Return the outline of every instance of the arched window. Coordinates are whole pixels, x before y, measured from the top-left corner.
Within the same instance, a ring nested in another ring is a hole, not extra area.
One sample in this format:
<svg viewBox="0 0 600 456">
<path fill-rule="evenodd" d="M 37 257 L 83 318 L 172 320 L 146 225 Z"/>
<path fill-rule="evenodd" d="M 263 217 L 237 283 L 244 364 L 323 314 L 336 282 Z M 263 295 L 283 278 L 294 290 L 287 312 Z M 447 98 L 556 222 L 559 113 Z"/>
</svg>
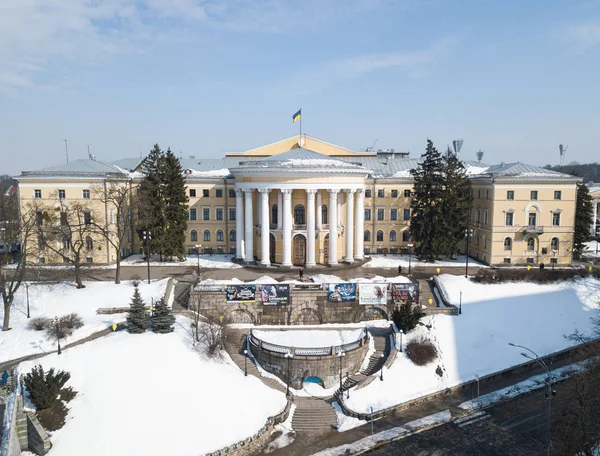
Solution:
<svg viewBox="0 0 600 456">
<path fill-rule="evenodd" d="M 62 239 L 62 241 L 63 249 L 67 250 L 71 248 L 71 241 L 67 236 L 63 236 Z"/>
<path fill-rule="evenodd" d="M 533 238 L 529 238 L 527 242 L 527 249 L 528 251 L 532 251 L 535 250 L 535 239 Z"/>
<path fill-rule="evenodd" d="M 203 235 L 203 237 L 205 242 L 210 242 L 210 231 L 208 230 L 204 230 Z"/>
<path fill-rule="evenodd" d="M 196 230 L 191 230 L 190 235 L 190 240 L 193 242 L 197 242 L 198 240 L 198 234 Z"/>
<path fill-rule="evenodd" d="M 216 238 L 217 242 L 223 242 L 224 234 L 222 230 L 217 230 L 216 234 Z"/>
<path fill-rule="evenodd" d="M 510 237 L 506 237 L 504 240 L 504 250 L 507 251 L 511 251 L 512 249 L 512 240 Z"/>
<path fill-rule="evenodd" d="M 376 238 L 378 242 L 382 242 L 384 234 L 382 230 L 378 230 L 376 236 Z"/>
<path fill-rule="evenodd" d="M 322 211 L 321 209 L 322 215 L 322 223 L 324 224 L 328 224 L 328 211 L 327 206 L 323 205 L 322 206 Z"/>
<path fill-rule="evenodd" d="M 235 242 L 236 240 L 236 230 L 231 230 L 229 234 L 229 239 L 231 242 Z"/>
<path fill-rule="evenodd" d="M 391 230 L 389 236 L 390 243 L 391 242 L 396 242 L 397 234 L 398 233 L 394 230 Z"/>
<path fill-rule="evenodd" d="M 557 237 L 553 237 L 551 240 L 551 250 L 555 250 L 558 251 L 559 249 L 559 240 Z"/>
<path fill-rule="evenodd" d="M 365 242 L 369 242 L 371 239 L 371 234 L 369 230 L 365 230 L 364 233 L 364 240 Z"/>
<path fill-rule="evenodd" d="M 272 206 L 271 219 L 271 223 L 276 224 L 278 224 L 278 205 L 276 204 Z"/>
<path fill-rule="evenodd" d="M 93 241 L 91 237 L 89 236 L 87 236 L 85 240 L 86 244 L 86 249 L 89 250 L 93 250 Z"/>
<path fill-rule="evenodd" d="M 486 249 L 487 247 L 487 239 L 486 235 L 484 235 L 482 236 L 483 242 L 483 248 Z"/>
<path fill-rule="evenodd" d="M 297 225 L 302 225 L 306 224 L 305 213 L 305 209 L 303 205 L 296 205 L 294 209 L 294 223 Z"/>
<path fill-rule="evenodd" d="M 410 239 L 410 235 L 409 230 L 404 230 L 402 233 L 402 241 L 405 242 L 409 242 Z"/>
</svg>

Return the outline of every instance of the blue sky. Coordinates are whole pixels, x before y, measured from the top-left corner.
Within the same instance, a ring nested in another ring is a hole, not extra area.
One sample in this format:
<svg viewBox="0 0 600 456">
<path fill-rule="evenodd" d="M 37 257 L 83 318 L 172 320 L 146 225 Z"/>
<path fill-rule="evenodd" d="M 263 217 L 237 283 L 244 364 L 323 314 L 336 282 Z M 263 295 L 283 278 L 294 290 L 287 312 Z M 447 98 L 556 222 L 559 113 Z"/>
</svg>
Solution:
<svg viewBox="0 0 600 456">
<path fill-rule="evenodd" d="M 377 141 L 376 147 L 408 151 L 419 157 L 429 136 L 443 150 L 453 139 L 464 138 L 462 157 L 473 160 L 478 149 L 485 151 L 484 162 L 521 161 L 535 164 L 558 163 L 558 143 L 568 144 L 567 161 L 598 161 L 600 129 L 600 1 L 466 0 L 232 0 L 1 0 L 0 9 L 0 144 L 3 158 L 0 173 L 38 168 L 64 162 L 64 139 L 68 138 L 70 158 L 85 158 L 88 144 L 99 159 L 108 160 L 145 154 L 155 142 L 185 156 L 217 158 L 230 151 L 241 151 L 297 134 L 299 125 L 291 122 L 292 114 L 302 107 L 304 133 L 360 151 Z"/>
</svg>

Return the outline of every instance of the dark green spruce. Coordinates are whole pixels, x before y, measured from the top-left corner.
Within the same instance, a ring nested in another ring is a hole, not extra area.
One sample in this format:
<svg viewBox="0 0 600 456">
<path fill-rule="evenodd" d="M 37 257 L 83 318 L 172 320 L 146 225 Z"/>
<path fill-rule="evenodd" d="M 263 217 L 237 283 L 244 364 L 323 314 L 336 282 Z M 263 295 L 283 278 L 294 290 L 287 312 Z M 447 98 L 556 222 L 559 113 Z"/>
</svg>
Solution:
<svg viewBox="0 0 600 456">
<path fill-rule="evenodd" d="M 590 232 L 590 228 L 593 222 L 593 211 L 592 198 L 587 187 L 584 183 L 580 182 L 577 185 L 577 190 L 574 234 L 573 241 L 573 254 L 575 259 L 579 259 L 585 248 L 585 243 L 590 240 L 591 236 Z"/>
<path fill-rule="evenodd" d="M 179 159 L 168 149 L 163 158 L 164 162 L 162 175 L 163 179 L 163 188 L 165 223 L 164 227 L 163 254 L 167 259 L 177 258 L 182 261 L 185 259 L 185 233 L 188 217 L 188 198 L 186 192 L 185 180 Z"/>
<path fill-rule="evenodd" d="M 148 317 L 144 307 L 144 303 L 139 291 L 138 285 L 134 284 L 134 293 L 130 304 L 130 308 L 126 319 L 128 324 L 129 332 L 135 334 L 143 333 L 147 330 L 148 324 Z"/>
<path fill-rule="evenodd" d="M 173 332 L 173 325 L 175 321 L 175 317 L 171 314 L 171 310 L 167 306 L 162 298 L 155 304 L 152 314 L 151 319 L 152 331 L 156 333 L 168 333 Z"/>
</svg>

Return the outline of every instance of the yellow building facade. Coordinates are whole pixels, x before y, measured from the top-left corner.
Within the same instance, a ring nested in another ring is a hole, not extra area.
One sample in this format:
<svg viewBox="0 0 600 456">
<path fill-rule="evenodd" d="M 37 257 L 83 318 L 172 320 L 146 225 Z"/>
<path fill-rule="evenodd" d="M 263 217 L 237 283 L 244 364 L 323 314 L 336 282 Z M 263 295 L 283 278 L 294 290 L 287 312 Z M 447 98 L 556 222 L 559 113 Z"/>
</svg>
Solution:
<svg viewBox="0 0 600 456">
<path fill-rule="evenodd" d="M 393 150 L 359 153 L 307 136 L 296 136 L 241 153 L 231 153 L 220 159 L 181 158 L 189 199 L 189 218 L 186 234 L 186 245 L 189 253 L 230 253 L 243 262 L 256 262 L 264 266 L 278 264 L 283 266 L 352 263 L 374 253 L 398 253 L 407 251 L 411 242 L 408 234 L 413 183 L 410 170 L 418 166 L 418 160 Z M 465 162 L 472 182 L 474 203 L 470 223 L 469 254 L 473 258 L 490 265 L 513 265 L 546 263 L 571 264 L 577 178 L 533 166 L 518 163 L 489 166 L 476 162 Z M 64 165 L 48 170 L 26 173 L 19 177 L 21 208 L 28 206 L 36 197 L 36 190 L 43 190 L 42 200 L 49 197 L 48 203 L 56 205 L 56 191 L 65 190 L 63 202 L 82 201 L 85 190 L 111 180 L 120 181 L 134 189 L 141 178 L 138 160 L 127 160 L 111 163 L 81 160 L 67 172 Z M 94 239 L 94 244 L 102 247 L 91 251 L 92 262 L 113 263 L 118 252 L 104 241 Z M 94 208 L 94 213 L 110 225 L 110 215 L 102 201 L 101 192 L 92 192 L 85 203 Z M 132 225 L 130 238 L 120 254 L 139 253 L 140 248 Z M 81 172 L 88 165 L 102 168 L 99 175 Z"/>
</svg>

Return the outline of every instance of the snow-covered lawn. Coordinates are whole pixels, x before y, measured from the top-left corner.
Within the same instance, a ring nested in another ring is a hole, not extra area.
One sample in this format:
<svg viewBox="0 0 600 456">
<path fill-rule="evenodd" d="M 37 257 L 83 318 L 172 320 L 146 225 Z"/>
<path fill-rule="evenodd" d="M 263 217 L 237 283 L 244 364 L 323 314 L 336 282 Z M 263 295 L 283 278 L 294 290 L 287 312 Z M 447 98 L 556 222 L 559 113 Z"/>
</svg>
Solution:
<svg viewBox="0 0 600 456">
<path fill-rule="evenodd" d="M 197 255 L 189 254 L 184 261 L 160 262 L 158 257 L 151 256 L 150 266 L 182 266 L 197 267 L 199 262 L 200 268 L 217 269 L 237 269 L 242 268 L 242 266 L 232 262 L 233 255 L 219 254 L 207 255 L 209 254 L 201 254 L 199 260 Z M 143 266 L 147 264 L 143 256 L 139 254 L 134 254 L 121 261 L 121 266 Z"/>
<path fill-rule="evenodd" d="M 0 362 L 57 349 L 56 339 L 48 337 L 46 331 L 37 331 L 28 328 L 28 323 L 35 317 L 46 317 L 51 318 L 77 312 L 84 322 L 84 326 L 76 331 L 68 338 L 61 340 L 62 345 L 74 342 L 125 320 L 126 313 L 102 315 L 95 313 L 99 307 L 128 307 L 134 291 L 133 282 L 124 281 L 117 286 L 112 282 L 85 282 L 86 287 L 78 290 L 73 283 L 41 284 L 31 283 L 29 287 L 30 319 L 26 318 L 26 287 L 23 283 L 16 295 L 11 312 L 10 324 L 12 329 L 10 331 L 0 332 Z M 142 297 L 149 306 L 151 299 L 157 300 L 164 296 L 168 278 L 149 283 L 141 282 L 139 286 Z M 3 307 L 0 311 L 0 324 L 4 313 Z"/>
<path fill-rule="evenodd" d="M 150 332 L 135 336 L 124 331 L 66 350 L 61 356 L 54 354 L 21 365 L 21 372 L 28 372 L 33 365 L 40 363 L 46 369 L 53 367 L 68 371 L 72 374 L 69 384 L 80 393 L 68 404 L 69 410 L 65 426 L 51 435 L 53 446 L 49 456 L 100 456 L 163 455 L 195 456 L 214 451 L 254 435 L 265 423 L 267 418 L 282 411 L 286 404 L 285 395 L 264 385 L 260 380 L 252 376 L 246 376 L 229 360 L 207 360 L 201 350 L 192 346 L 187 331 L 189 320 L 178 316 L 176 332 L 168 334 L 154 334 Z"/>
<path fill-rule="evenodd" d="M 595 241 L 590 241 L 585 244 L 586 246 L 586 250 L 584 250 L 583 255 L 587 257 L 596 258 L 600 258 L 600 242 L 593 240 Z"/>
<path fill-rule="evenodd" d="M 378 254 L 376 255 L 371 255 L 372 259 L 363 265 L 363 267 L 370 268 L 398 268 L 398 266 L 402 266 L 403 272 L 408 273 L 409 258 L 408 255 L 388 255 L 386 256 Z M 441 260 L 431 263 L 420 261 L 413 254 L 411 257 L 411 267 L 420 267 L 424 266 L 429 267 L 437 267 L 464 266 L 466 262 L 466 256 L 458 256 L 456 260 L 448 259 Z M 478 262 L 470 257 L 469 261 L 469 265 L 487 268 L 488 266 Z"/>
<path fill-rule="evenodd" d="M 352 278 L 346 278 L 344 279 L 334 275 L 328 274 L 317 274 L 310 277 L 311 280 L 315 283 L 341 283 L 345 282 L 358 283 L 407 283 L 412 281 L 408 277 L 404 276 L 389 277 L 375 276 L 371 278 L 360 277 Z"/>
<path fill-rule="evenodd" d="M 558 351 L 572 345 L 564 336 L 578 330 L 589 336 L 592 331 L 591 317 L 595 315 L 600 301 L 600 280 L 591 278 L 546 285 L 527 283 L 513 283 L 494 285 L 477 284 L 461 276 L 440 275 L 439 282 L 450 302 L 458 306 L 462 290 L 462 316 L 435 315 L 424 318 L 421 322 L 432 327 L 430 331 L 421 325 L 404 338 L 404 348 L 409 340 L 419 335 L 428 335 L 438 348 L 440 358 L 426 366 L 416 366 L 406 356 L 406 352 L 400 353 L 391 367 L 384 370 L 384 381 L 375 381 L 363 389 L 351 391 L 350 398 L 346 403 L 351 409 L 360 412 L 369 412 L 371 407 L 378 410 L 447 388 L 454 385 L 528 361 L 521 354 L 524 350 L 509 346 L 509 342 L 525 346 L 542 355 Z M 439 365 L 442 376 L 435 373 Z"/>
<path fill-rule="evenodd" d="M 266 342 L 284 346 L 292 347 L 313 348 L 337 346 L 357 341 L 364 336 L 364 329 L 334 330 L 302 330 L 290 329 L 288 330 L 270 330 L 272 331 L 256 330 L 253 331 L 254 336 Z"/>
</svg>

